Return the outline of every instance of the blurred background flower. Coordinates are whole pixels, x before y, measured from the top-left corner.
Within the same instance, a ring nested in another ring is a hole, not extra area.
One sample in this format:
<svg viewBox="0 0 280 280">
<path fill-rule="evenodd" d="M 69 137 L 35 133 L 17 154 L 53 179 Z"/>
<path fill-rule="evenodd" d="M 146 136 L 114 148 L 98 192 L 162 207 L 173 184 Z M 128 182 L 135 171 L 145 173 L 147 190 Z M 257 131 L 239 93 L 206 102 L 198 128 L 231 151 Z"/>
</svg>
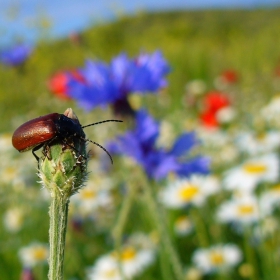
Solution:
<svg viewBox="0 0 280 280">
<path fill-rule="evenodd" d="M 123 53 L 113 59 L 109 65 L 101 62 L 89 61 L 86 62 L 85 68 L 79 70 L 82 76 L 82 81 L 69 77 L 68 85 L 68 91 L 67 95 L 76 100 L 80 106 L 86 110 L 91 110 L 97 106 L 112 105 L 116 115 L 134 114 L 133 110 L 128 102 L 128 95 L 131 93 L 145 94 L 146 93 L 155 93 L 161 88 L 167 85 L 165 77 L 169 71 L 169 67 L 161 52 L 157 51 L 150 55 L 143 53 L 133 59 L 129 59 L 127 54 Z"/>
<path fill-rule="evenodd" d="M 225 271 L 231 269 L 235 266 L 241 261 L 242 257 L 242 253 L 240 249 L 236 245 L 232 244 L 221 244 L 213 246 L 209 248 L 202 249 L 197 249 L 194 253 L 192 258 L 195 265 L 205 274 L 212 273 L 218 271 Z"/>
<path fill-rule="evenodd" d="M 155 146 L 156 140 L 159 134 L 159 125 L 146 111 L 142 110 L 137 112 L 136 119 L 136 126 L 134 130 L 127 132 L 108 144 L 108 150 L 113 154 L 121 154 L 126 155 L 134 159 L 138 164 L 142 166 L 148 176 L 149 177 L 158 180 L 165 178 L 171 172 L 178 174 L 180 176 L 189 176 L 194 173 L 203 174 L 207 174 L 209 171 L 209 159 L 201 156 L 196 156 L 187 160 L 184 160 L 184 156 L 191 151 L 194 146 L 198 144 L 197 140 L 193 132 L 185 133 L 179 136 L 169 151 L 159 148 Z"/>
<path fill-rule="evenodd" d="M 70 97 L 68 93 L 69 91 L 68 82 L 72 79 L 80 81 L 83 84 L 84 80 L 80 73 L 77 71 L 73 70 L 73 71 L 63 71 L 55 73 L 48 81 L 48 86 L 49 90 L 57 96 L 63 99 L 70 99 Z"/>
<path fill-rule="evenodd" d="M 174 182 L 172 182 L 166 187 L 162 191 L 160 195 L 160 199 L 165 206 L 169 208 L 181 208 L 185 207 L 189 205 L 197 206 L 201 206 L 205 201 L 209 195 L 212 195 L 219 191 L 219 181 L 212 176 L 203 176 L 193 175 L 187 179 L 180 179 Z"/>
<path fill-rule="evenodd" d="M 6 49 L 0 51 L 0 61 L 4 64 L 10 66 L 17 66 L 22 64 L 28 59 L 31 54 L 33 50 L 33 48 L 26 44 L 19 44 Z"/>
<path fill-rule="evenodd" d="M 276 153 L 272 153 L 270 154 L 266 154 L 255 158 L 247 159 L 247 161 L 238 166 L 226 171 L 224 175 L 224 184 L 226 189 L 231 190 L 235 190 L 233 189 L 239 190 L 243 192 L 250 192 L 254 190 L 260 182 L 271 182 L 271 183 L 279 181 L 279 176 L 278 172 L 279 168 L 279 159 Z"/>
<path fill-rule="evenodd" d="M 46 263 L 47 261 L 49 252 L 48 245 L 46 244 L 41 243 L 37 242 L 33 242 L 28 245 L 24 247 L 22 247 L 19 251 L 19 256 L 22 263 L 23 267 L 31 268 L 41 263 Z"/>
</svg>

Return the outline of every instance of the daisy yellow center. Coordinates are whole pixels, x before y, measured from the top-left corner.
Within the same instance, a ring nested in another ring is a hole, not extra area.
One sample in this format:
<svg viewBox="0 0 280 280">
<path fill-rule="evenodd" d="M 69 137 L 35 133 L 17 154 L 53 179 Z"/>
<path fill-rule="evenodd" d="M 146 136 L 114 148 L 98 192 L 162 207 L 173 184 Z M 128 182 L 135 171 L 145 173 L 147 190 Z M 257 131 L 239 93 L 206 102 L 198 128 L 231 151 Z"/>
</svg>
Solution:
<svg viewBox="0 0 280 280">
<path fill-rule="evenodd" d="M 240 205 L 238 208 L 238 213 L 241 215 L 246 215 L 250 214 L 254 212 L 254 207 L 251 205 Z"/>
<path fill-rule="evenodd" d="M 7 167 L 5 171 L 8 176 L 14 176 L 16 173 L 16 169 L 13 167 Z"/>
<path fill-rule="evenodd" d="M 112 269 L 108 270 L 103 273 L 105 277 L 110 279 L 111 278 L 115 277 L 117 274 L 117 270 L 115 269 Z"/>
<path fill-rule="evenodd" d="M 33 254 L 34 258 L 39 261 L 41 260 L 45 260 L 47 257 L 47 253 L 46 249 L 42 247 L 37 247 L 39 248 L 34 249 Z"/>
<path fill-rule="evenodd" d="M 266 134 L 264 133 L 259 133 L 258 135 L 257 133 L 256 139 L 260 142 L 264 142 L 266 138 Z"/>
<path fill-rule="evenodd" d="M 267 170 L 267 166 L 263 164 L 253 163 L 248 163 L 250 164 L 245 164 L 243 167 L 244 171 L 251 174 L 259 174 L 263 173 Z"/>
<path fill-rule="evenodd" d="M 187 230 L 191 227 L 191 223 L 189 219 L 185 216 L 181 216 L 183 217 L 180 217 L 176 220 L 175 225 L 176 229 L 179 230 Z"/>
<path fill-rule="evenodd" d="M 136 252 L 134 248 L 130 247 L 126 248 L 125 248 L 122 252 L 120 256 L 120 259 L 124 261 L 128 261 L 134 259 L 136 255 Z"/>
<path fill-rule="evenodd" d="M 85 189 L 81 191 L 81 195 L 83 199 L 91 199 L 96 197 L 96 192 L 90 189 Z"/>
<path fill-rule="evenodd" d="M 276 192 L 280 192 L 280 184 L 276 185 L 272 188 L 272 191 Z"/>
<path fill-rule="evenodd" d="M 223 254 L 222 254 L 218 252 L 212 252 L 210 255 L 210 260 L 212 264 L 216 265 L 220 265 L 224 263 L 225 262 Z"/>
<path fill-rule="evenodd" d="M 199 190 L 199 188 L 197 186 L 193 185 L 186 185 L 185 187 L 179 190 L 179 197 L 184 201 L 190 201 L 198 194 Z"/>
<path fill-rule="evenodd" d="M 176 223 L 179 223 L 177 224 L 182 223 L 183 223 L 189 220 L 188 219 L 186 216 L 181 216 L 176 219 Z"/>
</svg>

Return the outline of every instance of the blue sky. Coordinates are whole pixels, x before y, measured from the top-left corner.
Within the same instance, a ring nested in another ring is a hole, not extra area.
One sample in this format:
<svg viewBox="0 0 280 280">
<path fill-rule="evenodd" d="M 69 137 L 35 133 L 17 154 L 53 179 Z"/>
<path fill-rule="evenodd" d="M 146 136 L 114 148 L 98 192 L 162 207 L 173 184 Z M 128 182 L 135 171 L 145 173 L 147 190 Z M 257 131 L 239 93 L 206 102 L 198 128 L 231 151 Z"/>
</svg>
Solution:
<svg viewBox="0 0 280 280">
<path fill-rule="evenodd" d="M 81 30 L 93 24 L 115 19 L 119 14 L 132 14 L 140 10 L 150 11 L 165 10 L 188 9 L 219 8 L 230 8 L 234 7 L 253 8 L 264 6 L 268 7 L 275 6 L 280 6 L 280 0 L 171 0 L 89 0 L 61 0 L 57 1 L 53 0 L 0 0 L 0 46 L 7 45 L 16 40 L 21 39 L 31 42 L 35 42 L 38 37 L 53 37 L 66 36 L 71 32 Z M 46 31 L 42 32 L 42 22 L 51 23 L 50 28 Z"/>
</svg>

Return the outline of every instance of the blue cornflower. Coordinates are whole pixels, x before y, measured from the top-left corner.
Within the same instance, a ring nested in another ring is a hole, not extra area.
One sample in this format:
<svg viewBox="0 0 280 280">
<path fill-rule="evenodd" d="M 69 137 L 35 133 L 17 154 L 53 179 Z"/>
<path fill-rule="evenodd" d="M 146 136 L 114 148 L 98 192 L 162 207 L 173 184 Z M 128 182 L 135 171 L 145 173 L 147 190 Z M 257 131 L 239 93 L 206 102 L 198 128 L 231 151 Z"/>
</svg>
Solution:
<svg viewBox="0 0 280 280">
<path fill-rule="evenodd" d="M 130 93 L 135 93 L 144 94 L 148 92 L 156 92 L 161 88 L 167 85 L 165 78 L 170 69 L 167 63 L 159 50 L 150 55 L 146 54 L 141 54 L 134 59 L 129 59 L 127 55 L 123 53 L 113 59 L 109 65 L 101 62 L 87 61 L 85 67 L 79 70 L 85 81 L 70 80 L 69 85 L 69 90 L 68 95 L 74 99 L 76 99 L 81 107 L 87 110 L 91 110 L 97 106 L 112 105 L 117 113 L 130 113 L 133 111 L 128 102 L 127 98 Z"/>
<path fill-rule="evenodd" d="M 0 61 L 4 64 L 11 66 L 16 66 L 21 64 L 26 61 L 26 60 L 30 55 L 32 52 L 32 48 L 29 46 L 25 44 L 18 44 L 20 45 L 16 45 L 11 48 L 4 50 L 0 52 Z"/>
<path fill-rule="evenodd" d="M 156 147 L 156 141 L 159 135 L 159 125 L 144 109 L 137 112 L 135 121 L 136 123 L 135 128 L 118 137 L 115 141 L 110 142 L 107 148 L 113 154 L 123 154 L 132 158 L 139 164 L 140 164 L 150 178 L 157 180 L 163 179 L 171 172 L 175 173 L 181 176 L 187 177 L 194 173 L 205 174 L 209 173 L 209 159 L 202 156 L 198 156 L 188 159 L 183 158 L 198 143 L 194 132 L 182 133 L 177 139 L 170 150 Z"/>
</svg>

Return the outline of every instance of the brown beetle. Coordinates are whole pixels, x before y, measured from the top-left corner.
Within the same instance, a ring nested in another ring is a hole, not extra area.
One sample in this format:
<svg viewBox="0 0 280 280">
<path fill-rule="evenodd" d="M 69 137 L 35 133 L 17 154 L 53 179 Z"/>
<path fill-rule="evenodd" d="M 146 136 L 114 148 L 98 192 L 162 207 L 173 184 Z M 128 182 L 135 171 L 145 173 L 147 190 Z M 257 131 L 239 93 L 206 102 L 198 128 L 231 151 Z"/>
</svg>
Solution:
<svg viewBox="0 0 280 280">
<path fill-rule="evenodd" d="M 94 125 L 107 122 L 123 122 L 120 120 L 107 120 L 94 123 L 84 126 L 80 124 L 77 118 L 71 109 L 67 109 L 65 114 L 53 113 L 33 119 L 23 124 L 15 130 L 12 139 L 12 143 L 15 148 L 20 152 L 24 152 L 32 149 L 32 152 L 37 161 L 39 161 L 39 157 L 35 153 L 37 150 L 55 140 L 68 144 L 69 137 L 70 138 L 76 137 L 85 141 L 88 141 L 98 146 L 104 150 L 109 156 L 112 162 L 111 157 L 107 150 L 102 146 L 95 142 L 85 138 L 85 134 L 83 128 Z M 69 114 L 69 110 L 71 110 L 71 114 Z M 67 115 L 72 117 L 65 116 Z"/>
</svg>

